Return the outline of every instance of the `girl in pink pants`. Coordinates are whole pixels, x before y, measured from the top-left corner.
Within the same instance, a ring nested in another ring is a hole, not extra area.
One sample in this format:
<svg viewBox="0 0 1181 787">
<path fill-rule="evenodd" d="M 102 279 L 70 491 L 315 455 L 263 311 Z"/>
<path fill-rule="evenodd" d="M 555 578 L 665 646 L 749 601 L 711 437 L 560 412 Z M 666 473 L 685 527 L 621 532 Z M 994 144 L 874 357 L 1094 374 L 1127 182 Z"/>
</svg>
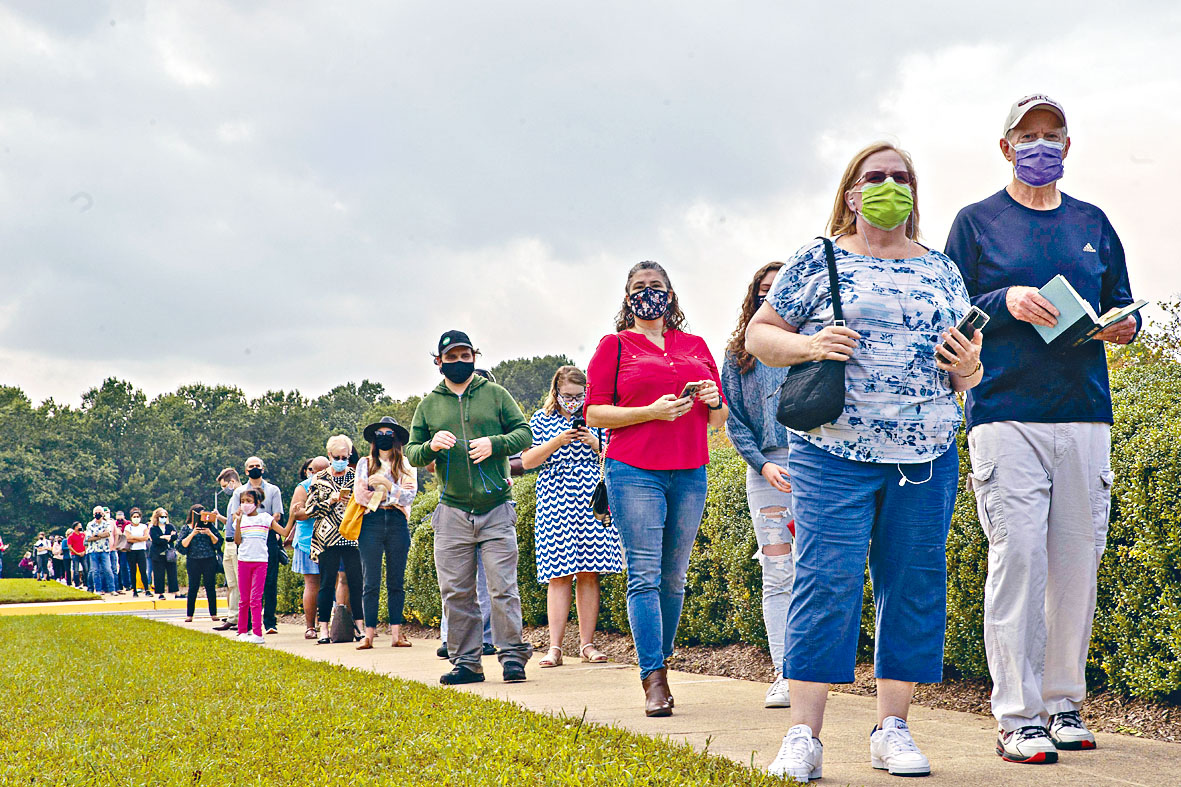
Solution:
<svg viewBox="0 0 1181 787">
<path fill-rule="evenodd" d="M 234 540 L 238 547 L 238 578 L 240 598 L 238 616 L 238 639 L 255 643 L 262 643 L 262 602 L 267 573 L 268 557 L 267 537 L 270 530 L 281 532 L 278 514 L 272 515 L 259 511 L 264 495 L 261 490 L 247 489 L 240 493 L 240 507 L 235 513 L 235 531 Z M 247 633 L 248 620 L 252 622 L 253 633 Z"/>
</svg>

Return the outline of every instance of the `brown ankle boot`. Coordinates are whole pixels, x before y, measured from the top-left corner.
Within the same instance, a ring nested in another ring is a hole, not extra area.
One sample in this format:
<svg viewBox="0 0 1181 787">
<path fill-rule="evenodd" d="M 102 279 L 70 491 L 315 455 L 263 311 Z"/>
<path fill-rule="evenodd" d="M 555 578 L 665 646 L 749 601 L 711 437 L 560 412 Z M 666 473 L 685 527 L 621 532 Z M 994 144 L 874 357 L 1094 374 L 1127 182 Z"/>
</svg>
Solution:
<svg viewBox="0 0 1181 787">
<path fill-rule="evenodd" d="M 653 672 L 641 682 L 645 692 L 645 714 L 650 717 L 664 717 L 672 715 L 672 703 L 667 680 L 667 671 L 664 667 Z"/>
</svg>

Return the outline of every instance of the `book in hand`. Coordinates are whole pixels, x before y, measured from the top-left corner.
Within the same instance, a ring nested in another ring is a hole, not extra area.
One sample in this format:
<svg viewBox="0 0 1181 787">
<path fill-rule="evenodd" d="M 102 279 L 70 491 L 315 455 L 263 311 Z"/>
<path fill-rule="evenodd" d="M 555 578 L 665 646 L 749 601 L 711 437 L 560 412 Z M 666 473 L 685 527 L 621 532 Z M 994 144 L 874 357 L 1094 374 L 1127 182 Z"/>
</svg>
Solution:
<svg viewBox="0 0 1181 787">
<path fill-rule="evenodd" d="M 1101 316 L 1097 316 L 1091 304 L 1079 295 L 1066 278 L 1059 273 L 1039 290 L 1039 294 L 1051 303 L 1059 312 L 1056 325 L 1052 327 L 1037 325 L 1033 326 L 1047 344 L 1056 349 L 1065 349 L 1081 345 L 1106 328 L 1130 316 L 1147 304 L 1145 300 L 1138 300 L 1128 306 L 1111 309 Z"/>
</svg>

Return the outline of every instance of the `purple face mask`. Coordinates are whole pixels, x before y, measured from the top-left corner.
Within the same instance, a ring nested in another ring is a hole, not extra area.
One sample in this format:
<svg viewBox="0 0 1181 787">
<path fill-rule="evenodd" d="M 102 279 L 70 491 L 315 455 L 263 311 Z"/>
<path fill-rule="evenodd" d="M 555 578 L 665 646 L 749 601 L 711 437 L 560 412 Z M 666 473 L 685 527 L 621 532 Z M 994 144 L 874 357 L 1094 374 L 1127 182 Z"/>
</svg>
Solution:
<svg viewBox="0 0 1181 787">
<path fill-rule="evenodd" d="M 1035 188 L 1047 185 L 1063 177 L 1064 172 L 1063 161 L 1064 144 L 1039 139 L 1032 142 L 1013 145 L 1015 156 L 1015 176 L 1021 182 Z"/>
</svg>

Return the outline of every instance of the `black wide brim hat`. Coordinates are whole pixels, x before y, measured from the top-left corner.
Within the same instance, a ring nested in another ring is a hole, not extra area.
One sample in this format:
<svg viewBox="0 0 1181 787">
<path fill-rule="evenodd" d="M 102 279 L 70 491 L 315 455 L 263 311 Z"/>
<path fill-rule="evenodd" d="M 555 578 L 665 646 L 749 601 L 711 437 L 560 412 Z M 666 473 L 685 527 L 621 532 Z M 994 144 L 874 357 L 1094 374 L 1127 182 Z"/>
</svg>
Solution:
<svg viewBox="0 0 1181 787">
<path fill-rule="evenodd" d="M 408 442 L 409 436 L 408 430 L 397 423 L 395 419 L 389 416 L 384 416 L 379 421 L 366 426 L 363 432 L 364 439 L 371 444 L 374 442 L 376 433 L 379 429 L 386 428 L 392 429 L 397 440 L 404 445 Z"/>
</svg>

